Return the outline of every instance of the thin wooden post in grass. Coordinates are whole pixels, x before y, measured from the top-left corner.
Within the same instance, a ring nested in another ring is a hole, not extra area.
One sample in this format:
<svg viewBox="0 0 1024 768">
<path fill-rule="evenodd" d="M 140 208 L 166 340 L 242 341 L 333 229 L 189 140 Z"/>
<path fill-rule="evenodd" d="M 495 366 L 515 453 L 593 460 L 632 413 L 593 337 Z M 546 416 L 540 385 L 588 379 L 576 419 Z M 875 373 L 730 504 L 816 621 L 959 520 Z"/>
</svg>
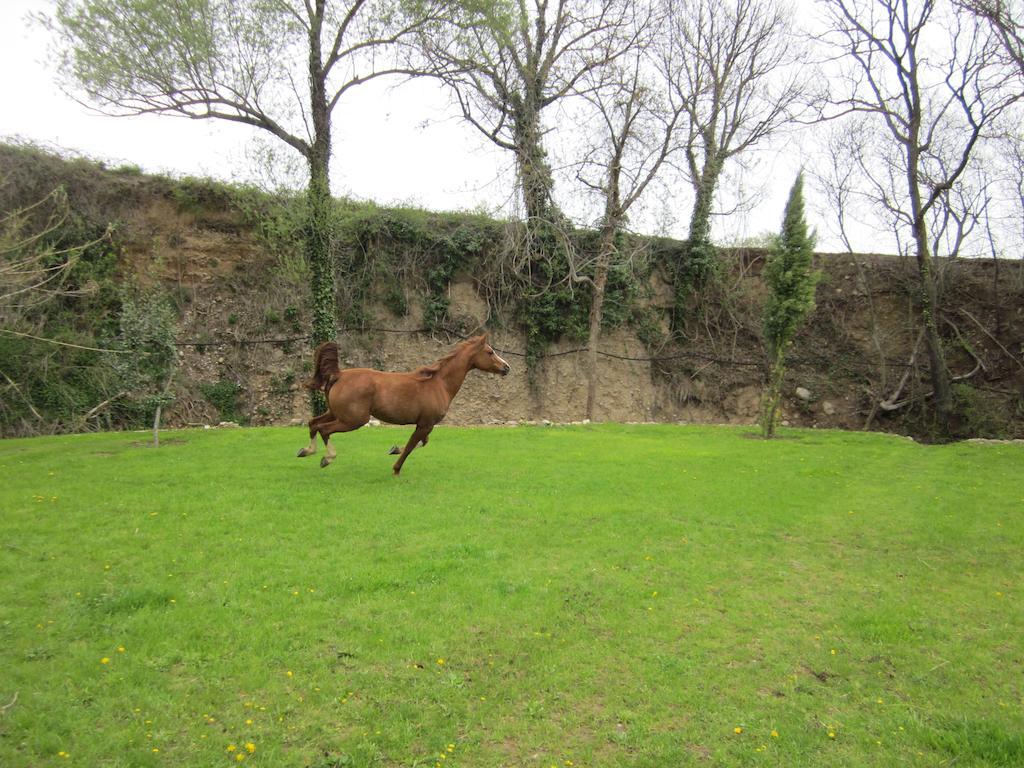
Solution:
<svg viewBox="0 0 1024 768">
<path fill-rule="evenodd" d="M 785 211 L 782 231 L 775 246 L 771 249 L 764 272 L 769 291 L 763 322 L 764 335 L 771 367 L 767 386 L 763 396 L 760 419 L 763 437 L 768 438 L 774 437 L 785 369 L 786 348 L 791 345 L 796 331 L 815 306 L 814 300 L 815 288 L 821 273 L 811 270 L 814 242 L 814 237 L 808 233 L 802 193 L 803 175 L 801 171 L 793 185 Z"/>
<path fill-rule="evenodd" d="M 165 403 L 169 401 L 169 393 L 173 380 L 176 368 L 173 359 L 162 391 L 157 401 L 154 417 L 153 428 L 153 448 L 159 448 L 159 429 L 161 421 L 162 408 Z"/>
</svg>

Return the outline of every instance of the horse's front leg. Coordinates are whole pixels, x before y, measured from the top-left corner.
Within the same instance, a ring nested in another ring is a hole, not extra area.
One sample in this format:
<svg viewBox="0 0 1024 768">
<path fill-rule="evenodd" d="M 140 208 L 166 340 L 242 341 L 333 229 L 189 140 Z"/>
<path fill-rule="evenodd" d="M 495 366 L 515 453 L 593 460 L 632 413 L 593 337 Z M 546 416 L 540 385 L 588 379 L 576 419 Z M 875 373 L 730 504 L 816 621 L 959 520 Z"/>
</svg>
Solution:
<svg viewBox="0 0 1024 768">
<path fill-rule="evenodd" d="M 398 445 L 394 445 L 388 451 L 389 455 L 400 455 L 402 452 Z M 424 436 L 419 444 L 421 447 L 425 447 L 428 442 L 428 436 Z"/>
<path fill-rule="evenodd" d="M 320 427 L 330 422 L 334 419 L 333 415 L 328 411 L 312 419 L 308 422 L 310 439 L 310 443 L 305 447 L 299 450 L 297 456 L 304 457 L 315 454 L 317 450 L 316 437 L 319 431 Z"/>
<path fill-rule="evenodd" d="M 393 472 L 394 476 L 398 476 L 404 463 L 408 456 L 417 445 L 421 443 L 425 445 L 429 435 L 433 428 L 433 425 L 422 427 L 418 426 L 409 439 L 399 458 L 393 467 Z"/>
</svg>

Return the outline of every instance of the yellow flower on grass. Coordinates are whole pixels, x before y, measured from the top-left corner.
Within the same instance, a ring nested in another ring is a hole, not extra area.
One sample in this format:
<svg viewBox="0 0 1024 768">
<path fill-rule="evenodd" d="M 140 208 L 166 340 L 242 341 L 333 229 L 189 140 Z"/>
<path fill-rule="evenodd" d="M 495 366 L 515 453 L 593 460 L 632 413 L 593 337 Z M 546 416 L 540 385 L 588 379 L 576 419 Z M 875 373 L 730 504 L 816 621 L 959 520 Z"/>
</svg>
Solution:
<svg viewBox="0 0 1024 768">
<path fill-rule="evenodd" d="M 118 646 L 117 651 L 117 652 L 122 653 L 124 653 L 126 650 L 124 646 Z"/>
<path fill-rule="evenodd" d="M 836 738 L 836 734 L 835 732 L 830 730 L 828 733 L 829 738 L 834 739 Z"/>
<path fill-rule="evenodd" d="M 248 753 L 252 754 L 256 751 L 256 747 L 254 743 L 250 742 L 245 744 L 245 748 Z"/>
<path fill-rule="evenodd" d="M 779 738 L 779 734 L 778 731 L 773 729 L 770 734 L 772 738 Z"/>
<path fill-rule="evenodd" d="M 110 660 L 109 657 L 102 657 L 100 661 L 100 663 L 105 665 L 109 664 Z"/>
<path fill-rule="evenodd" d="M 445 659 L 441 658 L 438 658 L 437 660 L 437 664 L 443 666 L 445 663 Z"/>
<path fill-rule="evenodd" d="M 293 672 L 290 670 L 289 669 L 286 673 L 286 674 L 289 678 L 293 676 Z"/>
<path fill-rule="evenodd" d="M 235 758 L 237 762 L 241 762 L 245 760 L 245 755 L 241 753 L 240 753 L 235 756 Z"/>
<path fill-rule="evenodd" d="M 733 729 L 735 734 L 740 734 L 743 732 L 743 728 L 738 726 Z"/>
<path fill-rule="evenodd" d="M 247 725 L 251 725 L 253 724 L 253 720 L 251 719 L 246 719 L 245 724 Z"/>
<path fill-rule="evenodd" d="M 232 744 L 229 744 L 226 749 L 227 753 L 232 753 L 236 751 L 237 749 L 236 745 Z"/>
</svg>

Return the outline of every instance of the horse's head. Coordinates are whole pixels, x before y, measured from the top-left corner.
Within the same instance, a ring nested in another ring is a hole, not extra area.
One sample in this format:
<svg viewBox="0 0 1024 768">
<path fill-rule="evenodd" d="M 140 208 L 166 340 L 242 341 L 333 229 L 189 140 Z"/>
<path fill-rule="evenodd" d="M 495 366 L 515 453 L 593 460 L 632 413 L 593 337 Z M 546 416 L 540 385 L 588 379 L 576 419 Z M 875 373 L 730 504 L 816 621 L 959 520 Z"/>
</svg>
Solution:
<svg viewBox="0 0 1024 768">
<path fill-rule="evenodd" d="M 478 369 L 482 371 L 499 374 L 503 376 L 507 375 L 511 369 L 507 362 L 501 358 L 487 342 L 487 335 L 485 334 L 470 340 L 471 348 L 470 367 Z"/>
</svg>

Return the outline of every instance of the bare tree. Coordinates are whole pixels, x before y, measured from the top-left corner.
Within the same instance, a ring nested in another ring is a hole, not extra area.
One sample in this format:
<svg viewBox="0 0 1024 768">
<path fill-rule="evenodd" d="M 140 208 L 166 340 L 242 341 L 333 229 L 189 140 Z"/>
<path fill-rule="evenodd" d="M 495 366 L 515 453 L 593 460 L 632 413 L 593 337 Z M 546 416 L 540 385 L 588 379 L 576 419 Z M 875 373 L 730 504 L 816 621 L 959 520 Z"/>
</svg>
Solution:
<svg viewBox="0 0 1024 768">
<path fill-rule="evenodd" d="M 686 113 L 688 131 L 685 140 L 686 171 L 694 191 L 688 238 L 691 254 L 701 247 L 710 247 L 710 223 L 716 189 L 726 162 L 764 141 L 800 114 L 807 90 L 804 71 L 796 66 L 802 59 L 791 10 L 776 0 L 727 0 L 724 4 L 715 0 L 669 0 L 666 4 L 668 20 L 666 42 L 661 51 L 661 65 Z"/>
<path fill-rule="evenodd" d="M 1008 197 L 1009 219 L 1015 226 L 1011 236 L 1015 238 L 1020 252 L 1024 258 L 1024 133 L 1018 132 L 1007 135 L 1002 143 L 1000 156 L 1006 170 L 1003 182 Z"/>
<path fill-rule="evenodd" d="M 623 262 L 620 242 L 630 211 L 643 195 L 677 146 L 677 130 L 683 110 L 657 72 L 647 67 L 644 49 L 659 20 L 647 16 L 642 21 L 638 43 L 624 56 L 619 65 L 609 64 L 588 78 L 583 92 L 598 128 L 595 145 L 582 160 L 576 177 L 589 189 L 599 194 L 602 200 L 597 251 L 589 264 L 578 262 L 572 264 L 574 279 L 589 283 L 591 288 L 588 340 L 588 386 L 585 418 L 593 420 L 598 381 L 598 352 L 609 271 Z M 588 277 L 583 273 L 591 270 L 594 277 Z"/>
<path fill-rule="evenodd" d="M 56 298 L 81 293 L 66 287 L 67 277 L 83 250 L 93 243 L 68 249 L 56 250 L 48 242 L 62 226 L 68 216 L 66 194 L 59 188 L 28 206 L 0 215 L 0 327 L 8 331 L 21 324 L 28 314 Z M 41 214 L 42 220 L 38 225 L 32 219 Z"/>
<path fill-rule="evenodd" d="M 812 164 L 809 173 L 824 194 L 826 201 L 826 216 L 834 217 L 835 232 L 850 258 L 856 266 L 861 289 L 865 296 L 871 331 L 870 337 L 878 368 L 878 383 L 870 389 L 873 405 L 864 423 L 864 429 L 869 429 L 877 412 L 877 403 L 883 400 L 888 386 L 889 370 L 888 361 L 883 345 L 883 335 L 874 290 L 864 265 L 863 257 L 859 255 L 851 240 L 851 229 L 864 224 L 856 218 L 865 197 L 860 171 L 866 152 L 867 135 L 854 120 L 848 120 L 841 124 L 832 126 L 824 141 L 820 160 Z"/>
<path fill-rule="evenodd" d="M 406 3 L 391 0 L 145 0 L 59 0 L 49 26 L 58 33 L 63 49 L 62 69 L 68 82 L 104 113 L 117 115 L 168 114 L 197 119 L 217 119 L 251 126 L 267 132 L 298 152 L 309 166 L 305 247 L 311 269 L 314 344 L 333 338 L 336 334 L 334 272 L 330 256 L 330 160 L 332 152 L 332 117 L 346 93 L 359 85 L 384 76 L 418 74 L 401 53 L 413 36 L 451 20 L 459 4 L 435 0 Z"/>
<path fill-rule="evenodd" d="M 519 187 L 527 223 L 561 221 L 562 213 L 553 200 L 553 172 L 544 145 L 544 113 L 554 105 L 578 91 L 586 76 L 615 60 L 628 47 L 633 4 L 624 0 L 518 0 L 507 19 L 504 4 L 492 6 L 487 22 L 451 35 L 421 35 L 423 49 L 436 71 L 453 93 L 464 119 L 497 146 L 514 154 Z"/>
<path fill-rule="evenodd" d="M 941 14 L 935 0 L 825 0 L 830 26 L 827 40 L 851 63 L 845 72 L 845 90 L 838 101 L 846 110 L 871 116 L 874 155 L 861 166 L 884 208 L 916 256 L 920 286 L 921 318 L 928 351 L 934 405 L 942 428 L 947 428 L 952 406 L 951 384 L 938 327 L 938 293 L 928 221 L 961 180 L 985 131 L 1001 113 L 1021 97 L 1020 89 L 1013 87 L 1012 73 L 999 65 L 998 43 L 987 30 L 962 14 Z"/>
<path fill-rule="evenodd" d="M 92 241 L 68 247 L 55 246 L 69 214 L 67 198 L 62 188 L 57 188 L 38 200 L 0 215 L 0 334 L 17 339 L 34 346 L 46 345 L 54 348 L 76 346 L 47 337 L 43 328 L 47 312 L 53 303 L 87 294 L 93 287 L 76 285 L 72 273 L 83 252 L 107 237 L 107 233 Z M 0 355 L 0 415 L 5 423 L 16 410 L 13 403 L 22 402 L 36 421 L 35 427 L 43 426 L 46 420 L 22 388 L 26 382 L 24 377 L 8 367 L 7 360 Z M 12 392 L 18 399 L 9 398 L 8 392 Z"/>
</svg>

